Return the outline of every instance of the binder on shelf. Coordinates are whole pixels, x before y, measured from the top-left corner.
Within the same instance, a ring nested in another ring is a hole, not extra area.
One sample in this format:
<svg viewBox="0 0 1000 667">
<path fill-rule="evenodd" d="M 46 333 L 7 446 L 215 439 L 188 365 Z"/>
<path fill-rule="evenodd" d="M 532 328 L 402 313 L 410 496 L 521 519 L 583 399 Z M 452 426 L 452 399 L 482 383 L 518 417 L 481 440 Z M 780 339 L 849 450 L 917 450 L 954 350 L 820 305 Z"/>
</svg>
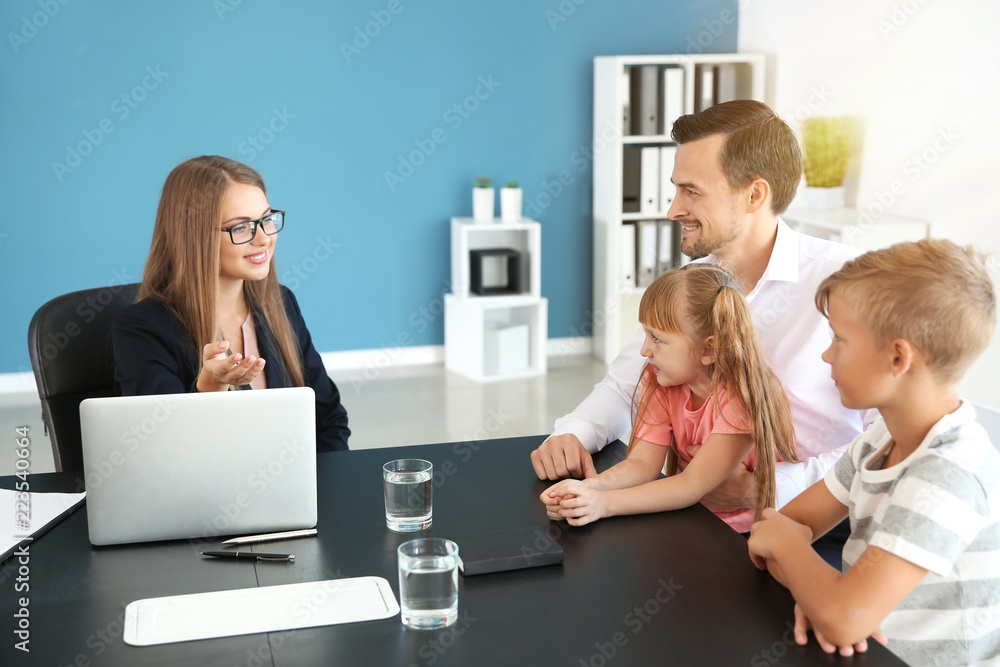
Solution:
<svg viewBox="0 0 1000 667">
<path fill-rule="evenodd" d="M 705 64 L 696 66 L 695 91 L 695 111 L 700 112 L 714 105 L 714 66 Z"/>
<path fill-rule="evenodd" d="M 654 280 L 657 274 L 657 265 L 658 253 L 657 236 L 658 222 L 653 220 L 638 221 L 636 228 L 637 236 L 636 269 L 636 283 L 638 287 L 645 288 Z"/>
<path fill-rule="evenodd" d="M 640 183 L 641 161 L 641 149 L 637 147 L 632 148 L 626 147 L 623 151 L 622 192 L 623 196 L 622 213 L 640 212 Z"/>
<path fill-rule="evenodd" d="M 659 196 L 659 211 L 666 214 L 672 204 L 676 189 L 671 179 L 672 175 L 677 147 L 675 146 L 664 146 L 660 148 L 660 156 L 659 173 L 660 177 Z"/>
<path fill-rule="evenodd" d="M 715 104 L 731 101 L 739 98 L 738 90 L 737 67 L 737 63 L 724 63 L 716 66 L 714 100 Z"/>
<path fill-rule="evenodd" d="M 675 223 L 670 220 L 661 220 L 657 222 L 657 252 L 656 275 L 659 275 L 668 270 L 674 268 L 674 257 L 673 253 L 674 243 L 674 231 Z"/>
<path fill-rule="evenodd" d="M 630 68 L 630 109 L 632 120 L 632 135 L 657 135 L 659 128 L 659 121 L 658 109 L 659 103 L 658 86 L 659 70 L 656 65 L 644 65 Z"/>
<path fill-rule="evenodd" d="M 634 288 L 636 285 L 636 229 L 635 225 L 626 223 L 621 225 L 620 230 L 621 281 L 624 288 Z"/>
<path fill-rule="evenodd" d="M 659 147 L 641 147 L 640 192 L 640 204 L 639 211 L 643 213 L 658 213 L 660 203 L 659 190 L 659 183 L 660 151 Z"/>
<path fill-rule="evenodd" d="M 622 69 L 620 81 L 620 93 L 622 101 L 622 121 L 621 132 L 622 136 L 631 134 L 632 123 L 631 114 L 630 83 L 630 79 L 629 68 Z"/>
<path fill-rule="evenodd" d="M 663 70 L 662 83 L 662 133 L 668 137 L 671 133 L 672 127 L 677 118 L 684 114 L 684 69 L 677 67 L 668 67 Z"/>
</svg>

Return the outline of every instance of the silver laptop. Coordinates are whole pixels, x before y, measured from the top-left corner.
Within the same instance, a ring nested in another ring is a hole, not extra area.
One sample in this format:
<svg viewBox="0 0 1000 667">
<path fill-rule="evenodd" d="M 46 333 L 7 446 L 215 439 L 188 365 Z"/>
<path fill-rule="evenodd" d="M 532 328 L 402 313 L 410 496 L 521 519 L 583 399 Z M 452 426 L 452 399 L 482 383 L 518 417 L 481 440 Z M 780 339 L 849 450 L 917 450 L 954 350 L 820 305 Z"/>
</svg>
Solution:
<svg viewBox="0 0 1000 667">
<path fill-rule="evenodd" d="M 315 397 L 311 388 L 274 389 L 87 399 L 80 406 L 87 509 L 90 541 L 95 545 L 252 534 L 315 527 L 317 520 L 315 418 Z"/>
</svg>

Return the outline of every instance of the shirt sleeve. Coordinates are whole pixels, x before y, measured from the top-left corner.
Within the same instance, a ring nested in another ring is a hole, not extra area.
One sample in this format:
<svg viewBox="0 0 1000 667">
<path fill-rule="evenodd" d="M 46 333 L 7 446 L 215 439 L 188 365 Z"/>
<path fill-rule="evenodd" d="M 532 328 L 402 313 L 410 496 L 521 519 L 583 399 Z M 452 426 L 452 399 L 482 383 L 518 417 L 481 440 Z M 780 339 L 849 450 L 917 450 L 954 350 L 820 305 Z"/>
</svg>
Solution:
<svg viewBox="0 0 1000 667">
<path fill-rule="evenodd" d="M 350 433 L 347 411 L 341 400 L 340 392 L 327 373 L 321 357 L 315 348 L 296 299 L 290 289 L 283 288 L 283 293 L 290 322 L 299 342 L 306 385 L 312 388 L 316 396 L 316 435 L 318 451 L 336 451 L 347 450 Z"/>
<path fill-rule="evenodd" d="M 832 465 L 823 478 L 831 494 L 843 505 L 849 506 L 850 492 L 857 470 L 857 464 L 855 458 L 857 449 L 854 443 L 840 448 L 841 456 Z"/>
<path fill-rule="evenodd" d="M 650 398 L 643 414 L 637 416 L 634 429 L 636 438 L 658 445 L 668 447 L 673 444 L 673 426 L 669 406 L 670 397 L 669 393 L 670 389 L 662 389 L 658 385 L 646 387 L 643 391 L 652 391 L 658 394 Z"/>
<path fill-rule="evenodd" d="M 556 420 L 552 435 L 571 433 L 577 436 L 588 452 L 595 453 L 608 444 L 624 436 L 631 429 L 633 395 L 645 361 L 640 352 L 644 336 L 641 328 L 628 346 L 615 358 L 601 382 L 597 384 L 590 394 L 569 414 Z"/>
<path fill-rule="evenodd" d="M 780 461 L 776 462 L 776 480 L 777 500 L 776 504 L 779 509 L 806 489 L 824 478 L 847 452 L 848 445 L 843 445 L 836 449 L 805 460 L 797 463 L 793 462 Z"/>
<path fill-rule="evenodd" d="M 990 521 L 989 502 L 984 488 L 976 476 L 945 456 L 929 455 L 917 460 L 905 470 L 889 494 L 879 529 L 870 538 L 869 545 L 878 547 L 940 576 L 947 576 L 955 562 Z"/>
<path fill-rule="evenodd" d="M 182 326 L 162 304 L 146 300 L 130 306 L 123 310 L 112 327 L 112 341 L 115 359 L 115 376 L 125 396 L 185 393 L 196 391 L 196 360 L 187 335 Z"/>
</svg>

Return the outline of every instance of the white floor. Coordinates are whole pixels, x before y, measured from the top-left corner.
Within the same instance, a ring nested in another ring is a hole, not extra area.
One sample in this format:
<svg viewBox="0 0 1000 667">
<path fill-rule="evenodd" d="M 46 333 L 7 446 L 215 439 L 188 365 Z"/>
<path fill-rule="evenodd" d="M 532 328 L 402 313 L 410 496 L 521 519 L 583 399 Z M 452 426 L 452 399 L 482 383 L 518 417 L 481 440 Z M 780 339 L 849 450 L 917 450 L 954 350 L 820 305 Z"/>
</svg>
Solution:
<svg viewBox="0 0 1000 667">
<path fill-rule="evenodd" d="M 607 367 L 588 355 L 549 359 L 549 371 L 546 375 L 532 378 L 479 383 L 445 370 L 442 364 L 335 372 L 331 375 L 341 391 L 352 431 L 351 449 L 361 449 L 541 434 L 550 432 L 555 419 L 572 410 L 603 376 Z M 43 430 L 38 399 L 30 395 L 0 395 L 0 476 L 14 473 L 16 428 L 27 426 L 30 443 L 30 471 L 34 473 L 51 472 L 53 468 L 50 444 Z"/>
</svg>

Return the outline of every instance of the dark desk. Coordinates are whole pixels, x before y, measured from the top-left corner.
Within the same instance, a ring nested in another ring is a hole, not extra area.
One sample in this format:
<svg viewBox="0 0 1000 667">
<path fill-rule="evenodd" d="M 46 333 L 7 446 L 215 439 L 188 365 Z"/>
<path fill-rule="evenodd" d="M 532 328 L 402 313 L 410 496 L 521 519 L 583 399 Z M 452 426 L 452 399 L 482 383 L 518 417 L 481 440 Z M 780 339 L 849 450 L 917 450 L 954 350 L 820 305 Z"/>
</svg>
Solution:
<svg viewBox="0 0 1000 667">
<path fill-rule="evenodd" d="M 855 661 L 824 655 L 815 643 L 799 648 L 791 639 L 792 599 L 784 588 L 750 564 L 744 539 L 700 506 L 674 512 L 608 519 L 580 528 L 549 522 L 537 497 L 548 484 L 534 478 L 528 454 L 543 438 L 535 437 L 325 454 L 319 456 L 319 537 L 283 543 L 296 557 L 295 565 L 202 560 L 195 553 L 204 546 L 183 541 L 116 547 L 91 548 L 87 536 L 86 511 L 78 510 L 30 546 L 30 655 L 13 649 L 14 630 L 16 559 L 9 560 L 0 572 L 1 664 L 64 665 L 277 665 L 544 665 L 549 666 L 730 665 L 903 664 L 879 645 Z M 384 576 L 398 595 L 395 547 L 412 536 L 395 535 L 385 528 L 380 466 L 384 461 L 401 457 L 422 457 L 435 463 L 434 524 L 425 534 L 453 539 L 494 529 L 538 526 L 538 540 L 555 539 L 565 550 L 565 564 L 460 579 L 458 623 L 446 630 L 425 632 L 404 629 L 397 616 L 385 620 L 149 647 L 131 647 L 121 640 L 123 607 L 138 598 L 366 575 Z M 47 483 L 71 491 L 74 478 L 57 474 L 32 476 L 32 489 L 42 491 Z M 622 455 L 622 448 L 610 448 L 598 456 L 598 469 L 606 468 Z"/>
</svg>

